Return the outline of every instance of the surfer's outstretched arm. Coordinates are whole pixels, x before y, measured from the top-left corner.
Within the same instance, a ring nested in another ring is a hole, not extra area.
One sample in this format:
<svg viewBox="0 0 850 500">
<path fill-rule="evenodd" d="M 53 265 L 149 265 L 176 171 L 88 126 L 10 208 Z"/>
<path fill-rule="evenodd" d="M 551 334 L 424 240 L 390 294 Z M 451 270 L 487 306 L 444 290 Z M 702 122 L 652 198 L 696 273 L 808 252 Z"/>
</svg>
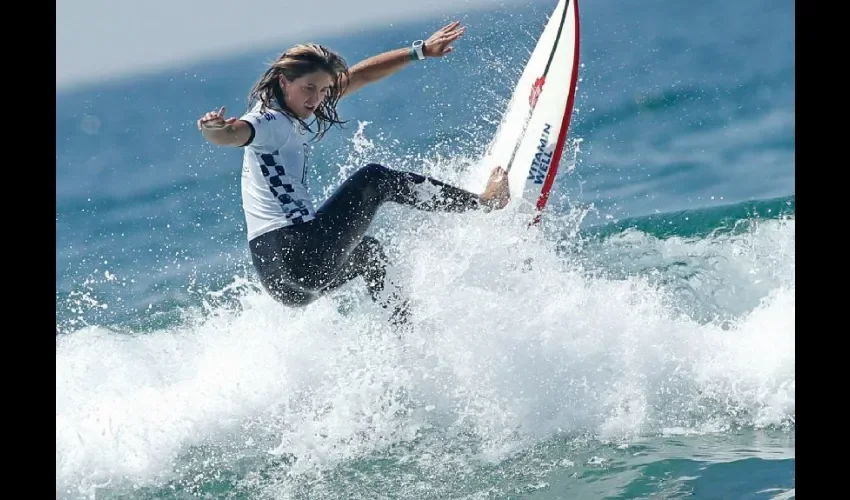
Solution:
<svg viewBox="0 0 850 500">
<path fill-rule="evenodd" d="M 403 68 L 412 60 L 434 57 L 441 57 L 453 51 L 452 43 L 461 37 L 465 31 L 465 27 L 461 26 L 458 20 L 441 28 L 420 44 L 416 42 L 410 48 L 401 48 L 385 52 L 371 57 L 361 61 L 351 67 L 348 76 L 342 76 L 343 97 L 351 94 L 367 84 L 380 80 L 393 74 Z"/>
</svg>

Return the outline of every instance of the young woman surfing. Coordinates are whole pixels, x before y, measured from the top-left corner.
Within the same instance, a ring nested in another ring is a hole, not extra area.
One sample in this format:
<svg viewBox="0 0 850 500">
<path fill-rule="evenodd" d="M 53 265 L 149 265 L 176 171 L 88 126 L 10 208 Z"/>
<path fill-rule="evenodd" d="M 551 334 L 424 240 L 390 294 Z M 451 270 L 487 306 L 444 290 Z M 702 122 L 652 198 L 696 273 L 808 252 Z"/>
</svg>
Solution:
<svg viewBox="0 0 850 500">
<path fill-rule="evenodd" d="M 393 322 L 404 321 L 408 313 L 406 300 L 381 294 L 385 287 L 387 259 L 379 241 L 366 234 L 379 208 L 388 201 L 403 204 L 420 210 L 450 212 L 502 209 L 509 200 L 508 176 L 501 167 L 495 168 L 483 193 L 476 194 L 417 173 L 400 171 L 373 163 L 360 168 L 317 208 L 313 206 L 305 186 L 307 174 L 305 151 L 308 131 L 319 141 L 331 126 L 342 124 L 335 109 L 339 100 L 366 85 L 389 76 L 413 61 L 445 56 L 453 50 L 452 43 L 462 36 L 465 28 L 454 22 L 437 31 L 429 39 L 416 41 L 408 48 L 401 48 L 371 57 L 349 68 L 339 55 L 318 44 L 298 44 L 281 54 L 250 91 L 250 110 L 239 118 L 224 118 L 225 108 L 207 113 L 196 122 L 204 137 L 212 144 L 244 148 L 241 191 L 253 264 L 265 289 L 280 302 L 288 306 L 304 306 L 358 276 L 363 277 L 372 298 L 385 306 L 394 305 Z"/>
</svg>

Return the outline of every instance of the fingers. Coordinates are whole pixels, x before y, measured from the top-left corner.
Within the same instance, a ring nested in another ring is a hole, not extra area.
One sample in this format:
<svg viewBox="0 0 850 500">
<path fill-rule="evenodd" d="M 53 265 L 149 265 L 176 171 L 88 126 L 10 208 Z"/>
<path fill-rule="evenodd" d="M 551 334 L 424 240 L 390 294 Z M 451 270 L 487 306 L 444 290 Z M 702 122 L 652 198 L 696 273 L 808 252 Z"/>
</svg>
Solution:
<svg viewBox="0 0 850 500">
<path fill-rule="evenodd" d="M 451 23 L 450 23 L 439 30 L 439 32 L 447 32 L 452 29 L 456 27 L 460 24 L 460 21 L 455 21 Z"/>
<path fill-rule="evenodd" d="M 460 21 L 456 21 L 447 25 L 433 34 L 426 42 L 426 55 L 431 56 L 443 56 L 452 52 L 455 49 L 450 44 L 462 37 L 465 32 L 466 27 L 460 26 Z"/>
<path fill-rule="evenodd" d="M 234 119 L 223 120 L 225 119 L 223 118 L 226 107 L 222 106 L 219 110 L 205 113 L 197 122 L 198 129 L 202 129 L 206 124 L 208 128 L 214 128 L 228 124 L 236 120 Z M 211 124 L 214 127 L 210 127 Z"/>
<path fill-rule="evenodd" d="M 447 40 L 454 40 L 458 38 L 463 35 L 466 29 L 465 27 L 456 27 L 442 32 L 440 38 Z"/>
<path fill-rule="evenodd" d="M 449 32 L 445 34 L 440 38 L 443 43 L 449 43 L 453 41 L 457 40 L 463 36 L 465 32 L 465 28 L 460 28 Z"/>
<path fill-rule="evenodd" d="M 455 39 L 460 36 L 464 33 L 466 28 L 460 25 L 460 21 L 455 21 L 436 31 L 432 37 L 436 40 L 440 40 Z"/>
</svg>

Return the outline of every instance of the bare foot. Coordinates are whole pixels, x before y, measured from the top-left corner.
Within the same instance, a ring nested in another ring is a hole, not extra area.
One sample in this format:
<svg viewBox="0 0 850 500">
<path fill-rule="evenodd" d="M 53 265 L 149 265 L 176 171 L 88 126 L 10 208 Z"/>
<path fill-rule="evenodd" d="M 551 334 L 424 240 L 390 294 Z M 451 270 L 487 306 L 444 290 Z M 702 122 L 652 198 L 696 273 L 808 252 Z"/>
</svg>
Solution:
<svg viewBox="0 0 850 500">
<path fill-rule="evenodd" d="M 484 205 L 490 209 L 502 209 L 507 205 L 510 199 L 510 192 L 507 172 L 501 167 L 496 167 L 492 172 L 487 185 L 484 191 L 480 196 Z"/>
</svg>

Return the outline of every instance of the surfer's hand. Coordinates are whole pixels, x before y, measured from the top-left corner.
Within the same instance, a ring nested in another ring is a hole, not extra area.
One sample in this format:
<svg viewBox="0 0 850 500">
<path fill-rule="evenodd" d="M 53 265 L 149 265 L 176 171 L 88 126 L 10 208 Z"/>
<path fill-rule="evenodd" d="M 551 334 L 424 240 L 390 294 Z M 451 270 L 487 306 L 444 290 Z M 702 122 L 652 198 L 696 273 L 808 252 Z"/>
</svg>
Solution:
<svg viewBox="0 0 850 500">
<path fill-rule="evenodd" d="M 197 125 L 199 129 L 221 129 L 234 122 L 237 118 L 223 119 L 225 108 L 223 105 L 219 110 L 208 112 L 198 120 Z"/>
<path fill-rule="evenodd" d="M 423 53 L 426 57 L 441 57 L 452 52 L 454 48 L 451 44 L 462 36 L 465 31 L 465 27 L 461 26 L 459 20 L 445 26 L 433 34 L 424 42 Z"/>
</svg>

